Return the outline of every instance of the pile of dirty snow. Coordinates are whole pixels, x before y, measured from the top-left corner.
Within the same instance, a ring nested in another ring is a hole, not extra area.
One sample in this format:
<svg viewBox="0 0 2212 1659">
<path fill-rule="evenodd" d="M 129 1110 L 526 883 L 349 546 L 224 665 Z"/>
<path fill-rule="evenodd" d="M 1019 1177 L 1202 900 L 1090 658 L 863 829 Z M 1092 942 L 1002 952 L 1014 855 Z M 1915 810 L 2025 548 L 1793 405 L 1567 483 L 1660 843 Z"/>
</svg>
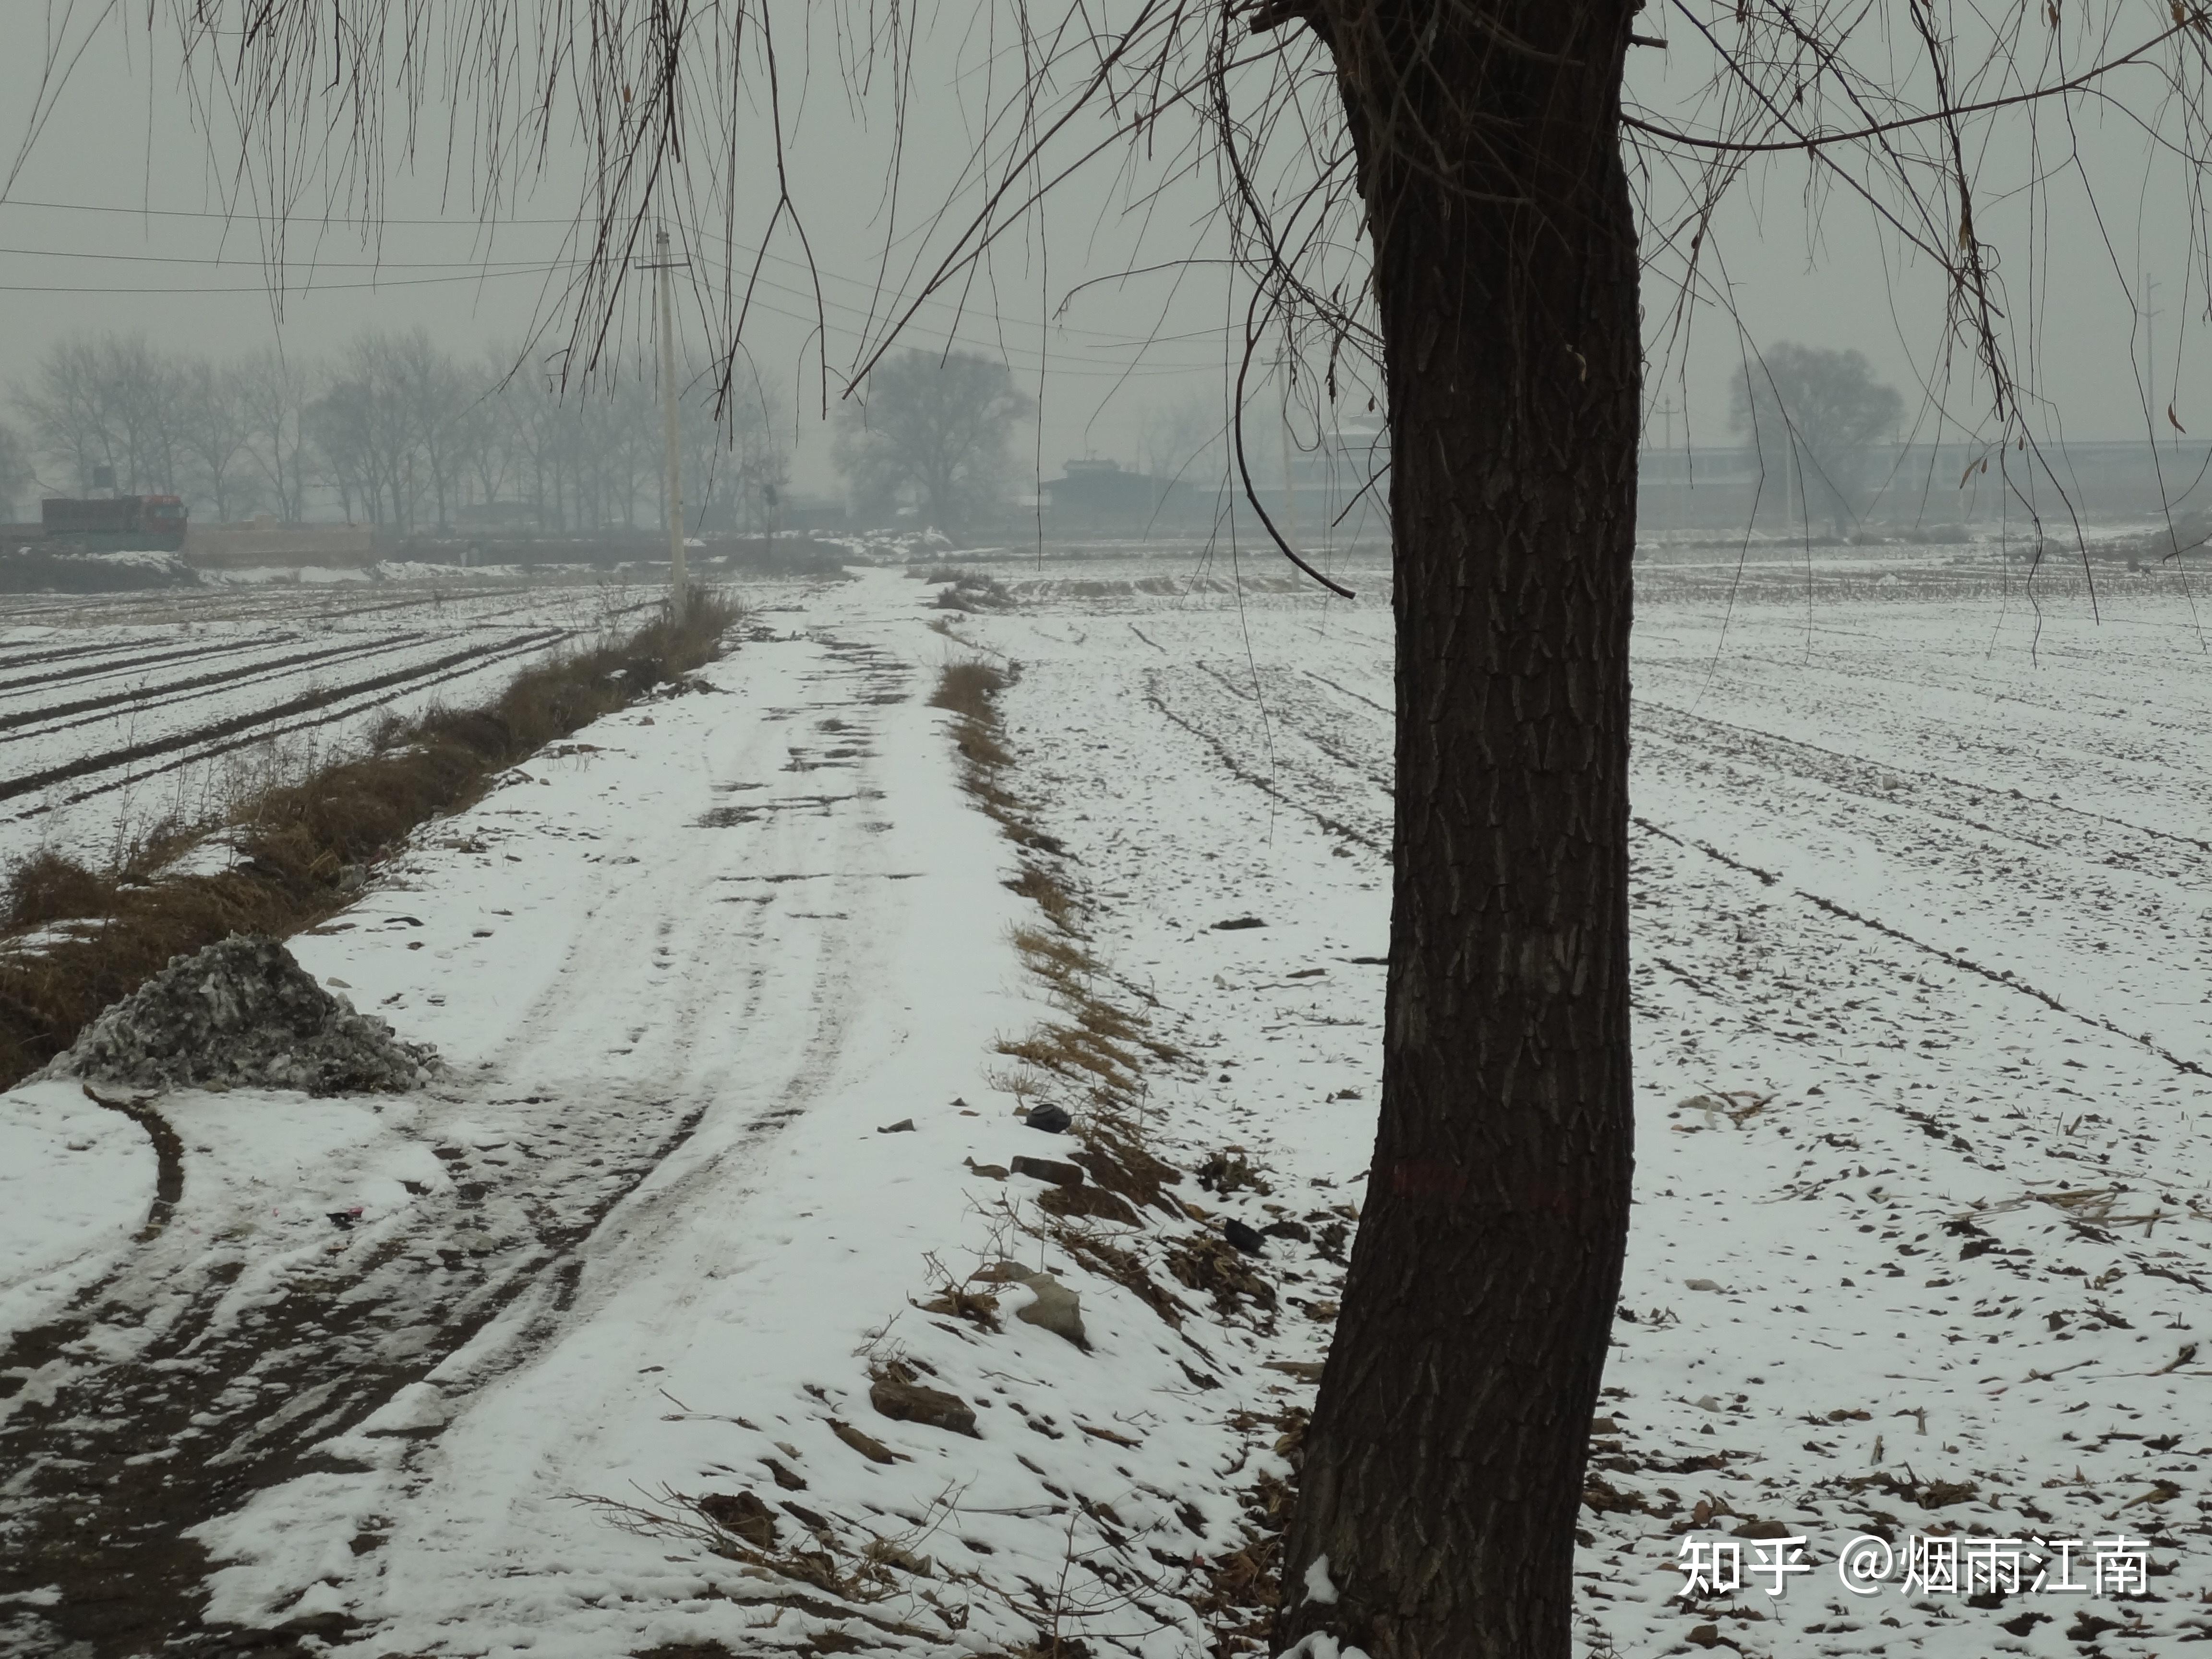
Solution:
<svg viewBox="0 0 2212 1659">
<path fill-rule="evenodd" d="M 141 1088 L 283 1088 L 322 1096 L 410 1090 L 437 1060 L 431 1048 L 403 1042 L 383 1020 L 359 1013 L 302 969 L 283 945 L 272 939 L 237 934 L 191 955 L 174 957 L 164 969 L 86 1028 L 72 1048 L 49 1066 L 47 1073 Z"/>
</svg>

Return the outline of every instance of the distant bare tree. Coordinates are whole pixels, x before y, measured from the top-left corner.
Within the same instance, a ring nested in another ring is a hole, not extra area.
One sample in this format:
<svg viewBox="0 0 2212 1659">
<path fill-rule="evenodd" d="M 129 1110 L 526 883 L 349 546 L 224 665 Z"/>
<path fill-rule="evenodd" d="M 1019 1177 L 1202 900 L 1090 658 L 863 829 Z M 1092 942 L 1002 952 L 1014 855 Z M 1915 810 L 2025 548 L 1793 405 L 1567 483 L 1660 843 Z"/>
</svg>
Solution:
<svg viewBox="0 0 2212 1659">
<path fill-rule="evenodd" d="M 1796 509 L 1790 517 L 1808 525 L 1825 520 L 1832 535 L 1841 538 L 1857 519 L 1869 445 L 1895 430 L 1903 411 L 1903 400 L 1895 390 L 1875 380 L 1870 362 L 1858 350 L 1836 350 L 1783 341 L 1746 362 L 1732 386 L 1731 420 L 1735 430 L 1751 442 L 1765 477 L 1782 482 Z"/>
<path fill-rule="evenodd" d="M 607 376 L 564 389 L 553 377 L 513 371 L 513 356 L 494 351 L 489 387 L 463 417 L 460 442 L 469 456 L 469 477 L 488 501 L 511 491 L 541 531 L 574 533 L 616 527 L 629 529 L 659 520 L 657 479 L 660 471 L 660 414 L 657 391 L 641 375 Z"/>
<path fill-rule="evenodd" d="M 112 467 L 117 489 L 125 493 L 167 493 L 177 490 L 183 469 L 183 387 L 176 363 L 157 352 L 143 336 L 80 336 L 58 342 L 41 356 L 28 384 L 16 391 L 15 400 L 31 421 L 35 445 L 70 474 L 80 493 L 90 490 L 96 467 Z"/>
<path fill-rule="evenodd" d="M 881 359 L 869 373 L 856 396 L 840 407 L 835 448 L 836 462 L 860 501 L 887 503 L 901 486 L 916 489 L 929 523 L 948 532 L 957 531 L 996 504 L 1009 474 L 1009 447 L 1014 429 L 1033 410 L 1033 402 L 1016 387 L 1006 366 L 974 353 L 906 350 Z"/>
<path fill-rule="evenodd" d="M 18 431 L 11 425 L 0 421 L 0 520 L 13 520 L 17 511 L 23 510 L 25 498 L 35 486 L 35 471 L 28 446 Z"/>
<path fill-rule="evenodd" d="M 468 487 L 475 500 L 489 507 L 507 503 L 508 493 L 516 484 L 523 447 L 518 441 L 518 407 L 527 392 L 524 376 L 516 370 L 520 350 L 493 347 L 481 356 L 476 373 L 478 382 L 489 390 L 471 408 L 467 418 L 471 429 L 465 446 Z"/>
<path fill-rule="evenodd" d="M 665 528 L 662 507 L 663 444 L 661 407 L 657 386 L 641 374 L 633 374 L 590 396 L 579 386 L 565 398 L 579 451 L 580 475 L 590 481 L 592 527 L 634 529 L 647 522 Z"/>
<path fill-rule="evenodd" d="M 127 493 L 176 493 L 180 490 L 184 460 L 182 440 L 185 421 L 182 378 L 174 362 L 156 350 L 143 335 L 111 336 L 102 337 L 97 356 L 103 408 L 109 418 L 109 438 L 118 489 Z"/>
<path fill-rule="evenodd" d="M 372 522 L 388 523 L 401 535 L 413 533 L 419 508 L 426 495 L 439 495 L 463 474 L 462 459 L 455 449 L 452 426 L 468 401 L 440 354 L 422 331 L 398 335 L 370 328 L 354 336 L 333 367 L 326 390 L 307 410 L 304 428 L 324 461 L 325 476 L 348 505 L 362 501 Z"/>
<path fill-rule="evenodd" d="M 419 327 L 384 343 L 380 380 L 403 429 L 405 453 L 420 459 L 441 532 L 449 526 L 449 505 L 467 470 L 468 447 L 480 436 L 480 430 L 469 416 L 489 386 L 471 380 L 450 356 L 436 346 L 426 331 Z"/>
<path fill-rule="evenodd" d="M 695 367 L 679 410 L 687 520 L 693 527 L 766 535 L 775 527 L 790 470 L 790 447 L 781 431 L 787 422 L 783 404 L 774 390 L 750 375 L 722 398 L 711 371 Z"/>
<path fill-rule="evenodd" d="M 519 371 L 506 380 L 495 402 L 497 443 L 503 459 L 499 474 L 529 507 L 535 527 L 544 532 L 568 527 L 564 514 L 566 438 L 574 423 L 560 404 L 555 388 L 538 374 Z"/>
<path fill-rule="evenodd" d="M 333 377 L 301 412 L 301 436 L 315 459 L 317 479 L 338 495 L 344 520 L 355 523 L 357 507 L 370 523 L 382 523 L 385 509 L 383 476 L 372 438 L 372 393 L 368 384 L 358 380 Z"/>
<path fill-rule="evenodd" d="M 792 450 L 783 434 L 785 423 L 779 399 L 764 386 L 756 385 L 750 398 L 739 392 L 730 398 L 726 425 L 732 428 L 732 454 L 734 463 L 734 527 L 763 535 L 773 535 L 781 525 L 784 499 L 787 495 Z"/>
<path fill-rule="evenodd" d="M 79 337 L 57 342 L 42 355 L 28 383 L 15 389 L 14 400 L 29 422 L 33 442 L 80 492 L 88 490 L 96 468 L 113 465 L 114 447 L 106 381 L 101 371 L 98 345 L 89 337 Z"/>
<path fill-rule="evenodd" d="M 182 494 L 210 506 L 216 521 L 231 521 L 245 515 L 258 498 L 258 481 L 253 473 L 252 441 L 255 423 L 247 395 L 247 376 L 237 368 L 195 357 L 176 364 L 171 371 L 177 409 L 175 446 L 182 459 Z"/>
<path fill-rule="evenodd" d="M 282 520 L 295 523 L 304 518 L 308 447 L 301 423 L 317 379 L 317 372 L 301 359 L 272 346 L 250 353 L 237 365 L 239 392 L 249 430 L 248 458 Z"/>
<path fill-rule="evenodd" d="M 1194 393 L 1170 404 L 1152 405 L 1145 411 L 1139 424 L 1139 442 L 1144 470 L 1153 477 L 1170 477 L 1211 489 L 1227 477 L 1226 443 L 1230 424 L 1220 398 Z"/>
<path fill-rule="evenodd" d="M 367 329 L 353 337 L 335 363 L 326 389 L 309 410 L 307 428 L 324 463 L 325 478 L 339 491 L 350 517 L 354 501 L 360 501 L 372 523 L 390 524 L 399 534 L 410 533 L 428 473 L 428 466 L 418 467 L 413 412 L 401 388 L 394 336 Z"/>
</svg>

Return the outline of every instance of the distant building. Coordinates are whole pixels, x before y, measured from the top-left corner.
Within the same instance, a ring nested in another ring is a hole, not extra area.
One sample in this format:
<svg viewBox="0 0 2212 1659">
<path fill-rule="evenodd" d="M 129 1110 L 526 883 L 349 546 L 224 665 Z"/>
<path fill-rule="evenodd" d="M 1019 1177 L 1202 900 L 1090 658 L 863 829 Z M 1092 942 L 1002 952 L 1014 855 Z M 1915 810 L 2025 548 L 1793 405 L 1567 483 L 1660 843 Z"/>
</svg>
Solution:
<svg viewBox="0 0 2212 1659">
<path fill-rule="evenodd" d="M 178 550 L 185 546 L 188 526 L 187 508 L 181 498 L 171 493 L 84 498 L 50 497 L 41 501 L 42 538 L 50 544 L 69 543 L 92 550 Z"/>
<path fill-rule="evenodd" d="M 1113 459 L 1067 459 L 1062 477 L 1046 481 L 1042 484 L 1050 524 L 1057 532 L 1105 532 L 1141 535 L 1153 529 L 1180 526 L 1203 508 L 1196 491 L 1182 481 L 1125 470 Z"/>
</svg>

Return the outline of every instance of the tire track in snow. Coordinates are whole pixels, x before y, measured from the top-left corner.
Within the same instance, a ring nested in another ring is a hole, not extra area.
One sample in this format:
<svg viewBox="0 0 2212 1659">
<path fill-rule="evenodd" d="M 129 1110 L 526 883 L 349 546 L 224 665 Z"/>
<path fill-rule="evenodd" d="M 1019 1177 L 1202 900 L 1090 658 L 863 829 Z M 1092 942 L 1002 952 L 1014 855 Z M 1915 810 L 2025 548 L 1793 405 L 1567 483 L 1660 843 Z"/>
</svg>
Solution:
<svg viewBox="0 0 2212 1659">
<path fill-rule="evenodd" d="M 439 1374 L 441 1424 L 410 1438 L 399 1460 L 370 1473 L 328 1518 L 368 1509 L 370 1534 L 405 1521 L 440 1482 L 454 1480 L 441 1431 L 499 1380 L 562 1358 L 563 1338 L 575 1331 L 588 1346 L 593 1321 L 669 1250 L 684 1251 L 683 1234 L 697 1215 L 742 1206 L 757 1182 L 763 1151 L 829 1085 L 854 1018 L 853 985 L 866 981 L 874 941 L 866 918 L 786 910 L 777 895 L 787 891 L 779 872 L 825 863 L 832 872 L 865 866 L 876 828 L 865 817 L 873 799 L 874 709 L 906 698 L 908 672 L 872 650 L 818 634 L 769 646 L 823 650 L 831 664 L 800 678 L 807 685 L 850 684 L 839 696 L 764 712 L 749 746 L 753 769 L 807 775 L 827 769 L 853 770 L 855 786 L 842 794 L 793 792 L 766 798 L 791 806 L 729 817 L 712 810 L 688 828 L 726 845 L 732 830 L 746 830 L 738 862 L 763 868 L 763 895 L 739 898 L 734 939 L 725 905 L 699 904 L 673 914 L 661 873 L 638 867 L 608 905 L 594 911 L 571 975 L 539 1000 L 501 1048 L 520 1067 L 531 1050 L 571 1024 L 613 981 L 672 987 L 679 999 L 631 1032 L 623 1066 L 678 1080 L 682 1095 L 725 1109 L 666 1155 L 518 1306 L 449 1357 Z M 744 1050 L 739 1075 L 726 1059 L 702 1071 L 692 1057 L 702 1027 L 760 1032 L 761 1046 Z M 572 1453 L 603 1427 L 580 1401 L 580 1420 L 546 1431 Z M 376 1557 L 346 1589 L 371 1603 L 381 1598 Z M 826 714 L 829 740 L 776 729 L 798 717 Z M 757 775 L 716 787 L 757 802 Z M 763 1078 L 781 1079 L 759 1110 L 737 1103 L 761 1093 Z M 302 1559 L 302 1572 L 331 1583 L 311 1547 Z M 374 1617 L 343 1635 L 367 1638 L 378 1626 Z M 795 960 L 800 945 L 815 947 L 811 967 Z M 881 879 L 864 872 L 830 881 Z M 651 963 L 637 951 L 654 940 Z M 777 1040 L 803 1029 L 803 1042 Z"/>
<path fill-rule="evenodd" d="M 256 1264 L 246 1249 L 168 1235 L 76 1297 L 61 1317 L 18 1334 L 0 1355 L 0 1379 L 15 1396 L 0 1422 L 0 1466 L 11 1471 L 1 1498 L 0 1607 L 35 1592 L 61 1595 L 28 1633 L 0 1626 L 0 1654 L 107 1656 L 229 1650 L 228 1641 L 171 1641 L 191 1630 L 206 1555 L 184 1532 L 264 1486 L 331 1466 L 315 1446 L 428 1371 L 565 1263 L 614 1206 L 690 1134 L 699 1109 L 665 1123 L 666 1099 L 626 1101 L 641 1121 L 627 1144 L 555 1127 L 534 1136 L 533 1158 L 505 1179 L 462 1179 L 419 1201 L 349 1269 L 322 1273 L 295 1265 L 240 1301 Z M 538 1203 L 528 1190 L 553 1182 L 568 1188 L 560 1202 Z M 455 1175 L 489 1176 L 453 1147 Z"/>
<path fill-rule="evenodd" d="M 39 740 L 65 731 L 101 723 L 113 717 L 106 712 L 136 703 L 149 713 L 230 690 L 243 689 L 258 678 L 283 678 L 298 670 L 325 666 L 349 660 L 390 654 L 421 646 L 424 636 L 413 633 L 368 642 L 356 641 L 246 663 L 152 686 L 142 684 L 61 703 L 44 703 L 0 715 L 0 745 Z"/>
<path fill-rule="evenodd" d="M 465 630 L 418 628 L 394 633 L 342 636 L 338 641 L 283 655 L 262 655 L 237 665 L 153 684 L 145 677 L 123 688 L 61 702 L 41 700 L 0 716 L 0 744 L 34 740 L 115 718 L 102 712 L 131 707 L 134 714 L 159 713 L 201 697 L 241 689 L 264 675 L 282 678 L 294 672 L 425 647 L 462 634 L 483 632 L 506 617 L 532 610 L 530 606 L 513 606 L 473 619 Z M 220 654 L 275 652 L 305 643 L 300 635 L 293 635 L 211 645 L 82 665 L 66 674 L 0 684 L 0 698 L 50 693 L 64 681 L 98 678 Z M 526 630 L 524 636 L 545 633 L 540 628 Z"/>
</svg>

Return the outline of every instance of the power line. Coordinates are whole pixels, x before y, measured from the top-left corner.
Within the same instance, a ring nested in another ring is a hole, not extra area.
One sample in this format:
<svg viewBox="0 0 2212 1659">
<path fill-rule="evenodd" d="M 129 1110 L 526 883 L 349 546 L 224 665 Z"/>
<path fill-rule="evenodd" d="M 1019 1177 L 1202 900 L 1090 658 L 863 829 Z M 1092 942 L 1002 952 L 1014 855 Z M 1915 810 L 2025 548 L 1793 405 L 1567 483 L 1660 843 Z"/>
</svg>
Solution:
<svg viewBox="0 0 2212 1659">
<path fill-rule="evenodd" d="M 1090 378 L 1127 374 L 1147 376 L 1211 372 L 1218 363 L 1148 363 L 1139 361 L 1123 367 L 1081 367 L 1053 359 L 1030 349 L 947 333 L 948 343 L 982 347 L 1011 356 L 1042 360 L 1048 373 Z M 0 283 L 0 292 L 27 294 L 173 295 L 269 294 L 270 285 L 161 284 L 31 284 Z M 476 270 L 440 276 L 396 277 L 386 281 L 312 283 L 296 287 L 281 285 L 283 291 L 303 298 L 316 295 L 489 281 L 505 277 L 551 275 L 557 266 L 539 266 L 499 270 Z M 757 299 L 754 308 L 790 322 L 812 326 L 814 317 Z M 857 307 L 825 301 L 825 310 L 861 315 Z M 795 290 L 763 282 L 777 292 L 797 295 Z M 1127 342 L 1140 351 L 1149 343 Z M 1103 351 L 1103 346 L 1080 349 Z"/>
<path fill-rule="evenodd" d="M 268 287 L 234 285 L 125 285 L 23 284 L 0 283 L 0 293 L 86 295 L 268 295 Z M 490 280 L 503 276 L 544 275 L 544 270 L 521 270 L 394 279 L 385 283 L 368 282 L 320 283 L 286 290 L 299 298 L 337 293 Z M 1047 365 L 1053 374 L 1082 378 L 1154 377 L 1213 370 L 1218 365 L 1152 364 L 1136 363 L 1125 368 L 1082 368 L 1054 363 Z M 817 322 L 813 317 L 757 301 L 756 309 L 811 328 Z"/>
<path fill-rule="evenodd" d="M 121 294 L 143 295 L 248 294 L 267 295 L 272 285 L 109 285 L 88 287 L 79 284 L 29 284 L 0 283 L 0 292 L 88 295 Z M 474 271 L 448 276 L 397 278 L 381 283 L 376 281 L 275 285 L 287 293 L 305 295 L 489 280 L 517 276 L 542 276 L 550 274 L 551 266 L 495 271 Z"/>
<path fill-rule="evenodd" d="M 928 301 L 953 311 L 953 324 L 944 331 L 947 343 L 978 347 L 1011 357 L 1021 356 L 1055 369 L 1060 360 L 1054 355 L 1032 347 L 963 335 L 958 331 L 960 321 L 976 314 L 950 301 Z M 1074 330 L 1054 326 L 1057 334 L 1088 334 L 1102 343 L 1070 343 L 1064 349 L 1071 353 L 1130 349 L 1140 354 L 1158 344 L 1205 337 L 1218 337 L 1221 330 L 1209 330 L 1184 334 L 1139 338 L 1107 334 L 1103 331 Z M 805 306 L 815 303 L 813 293 L 763 276 L 757 280 L 757 287 L 793 298 Z M 1203 363 L 1146 364 L 1143 373 L 1207 373 L 1219 368 L 1218 359 Z M 825 313 L 836 312 L 872 321 L 878 313 L 847 302 L 824 298 L 820 302 Z M 755 307 L 796 321 L 813 322 L 813 317 L 781 310 L 756 299 Z M 736 276 L 735 268 L 709 256 L 701 256 L 702 265 Z M 1123 371 L 1102 369 L 1087 372 L 1118 373 Z M 1066 368 L 1059 372 L 1086 372 Z"/>
<path fill-rule="evenodd" d="M 263 223 L 303 228 L 410 226 L 492 230 L 511 226 L 556 226 L 573 228 L 580 219 L 529 216 L 474 219 L 377 216 L 373 219 L 215 210 L 146 208 L 8 198 L 0 199 L 0 210 L 11 207 L 125 216 L 147 216 L 210 222 Z M 770 263 L 800 270 L 811 270 L 806 262 L 768 252 L 732 239 L 713 239 L 695 231 L 690 243 L 695 252 L 703 252 L 709 240 L 720 240 L 741 260 L 763 256 Z M 439 262 L 360 262 L 349 265 L 329 261 L 333 268 L 434 268 L 466 263 L 462 261 Z M 1161 337 L 1161 341 L 1222 337 L 1233 331 L 1224 325 L 1214 325 Z M 875 290 L 878 284 L 832 270 L 815 270 L 811 273 L 836 283 Z M 1107 331 L 1061 325 L 1060 332 L 1121 342 L 1127 338 Z M 586 264 L 588 260 L 548 262 L 544 268 Z M 87 254 L 80 257 L 120 258 L 147 256 Z M 932 304 L 959 309 L 949 301 L 927 301 Z M 259 262 L 208 260 L 209 264 Z M 0 249 L 0 252 L 38 251 Z M 176 263 L 199 263 L 179 258 Z"/>
<path fill-rule="evenodd" d="M 514 259 L 477 261 L 472 260 L 409 261 L 390 260 L 340 261 L 315 258 L 301 262 L 306 269 L 383 270 L 389 269 L 491 270 L 494 267 L 545 270 L 587 264 L 584 259 L 534 261 Z M 0 247 L 0 255 L 198 265 L 267 267 L 271 263 L 266 259 L 129 253 L 67 249 Z"/>
<path fill-rule="evenodd" d="M 309 281 L 252 284 L 37 284 L 0 283 L 0 292 L 24 294 L 171 295 L 286 293 L 306 295 L 488 281 L 520 276 L 545 276 L 591 265 L 586 258 L 540 262 L 387 261 L 308 261 Z M 943 331 L 947 343 L 981 349 L 1051 373 L 1086 378 L 1183 374 L 1212 372 L 1218 362 L 1144 362 L 1140 355 L 1158 345 L 1220 337 L 1218 327 L 1142 338 L 1056 325 L 1057 335 L 1090 337 L 1066 344 L 1066 354 L 1079 356 L 1127 350 L 1138 359 L 1124 365 L 1080 367 L 1048 350 L 960 332 L 960 321 L 975 314 L 948 301 L 925 302 L 953 312 L 952 323 Z M 270 261 L 202 256 L 167 256 L 78 250 L 0 247 L 0 255 L 223 267 L 270 266 Z M 268 219 L 273 216 L 233 216 L 182 210 L 135 210 L 83 204 L 7 200 L 0 205 L 207 220 L 238 217 Z M 311 276 L 318 269 L 450 270 L 453 274 L 354 282 L 317 282 Z M 757 288 L 811 305 L 813 293 L 763 275 L 756 279 Z M 787 321 L 812 325 L 818 319 L 755 297 L 753 307 Z M 872 313 L 863 307 L 825 297 L 823 310 L 865 319 Z M 819 275 L 848 287 L 875 288 L 864 280 L 825 271 Z M 769 253 L 769 263 L 806 270 L 805 264 Z M 458 224 L 465 222 L 448 220 L 386 220 L 386 223 Z M 736 264 L 709 258 L 703 262 L 735 276 Z M 554 220 L 509 220 L 506 223 L 569 223 Z"/>
<path fill-rule="evenodd" d="M 528 217 L 464 219 L 451 217 L 394 217 L 378 214 L 372 220 L 349 216 L 258 213 L 246 210 L 199 210 L 63 202 L 0 197 L 0 207 L 141 217 L 177 218 L 229 222 L 258 222 L 298 227 L 359 227 L 366 224 L 426 226 L 494 229 L 504 225 L 574 225 L 580 222 L 576 218 Z"/>
</svg>

